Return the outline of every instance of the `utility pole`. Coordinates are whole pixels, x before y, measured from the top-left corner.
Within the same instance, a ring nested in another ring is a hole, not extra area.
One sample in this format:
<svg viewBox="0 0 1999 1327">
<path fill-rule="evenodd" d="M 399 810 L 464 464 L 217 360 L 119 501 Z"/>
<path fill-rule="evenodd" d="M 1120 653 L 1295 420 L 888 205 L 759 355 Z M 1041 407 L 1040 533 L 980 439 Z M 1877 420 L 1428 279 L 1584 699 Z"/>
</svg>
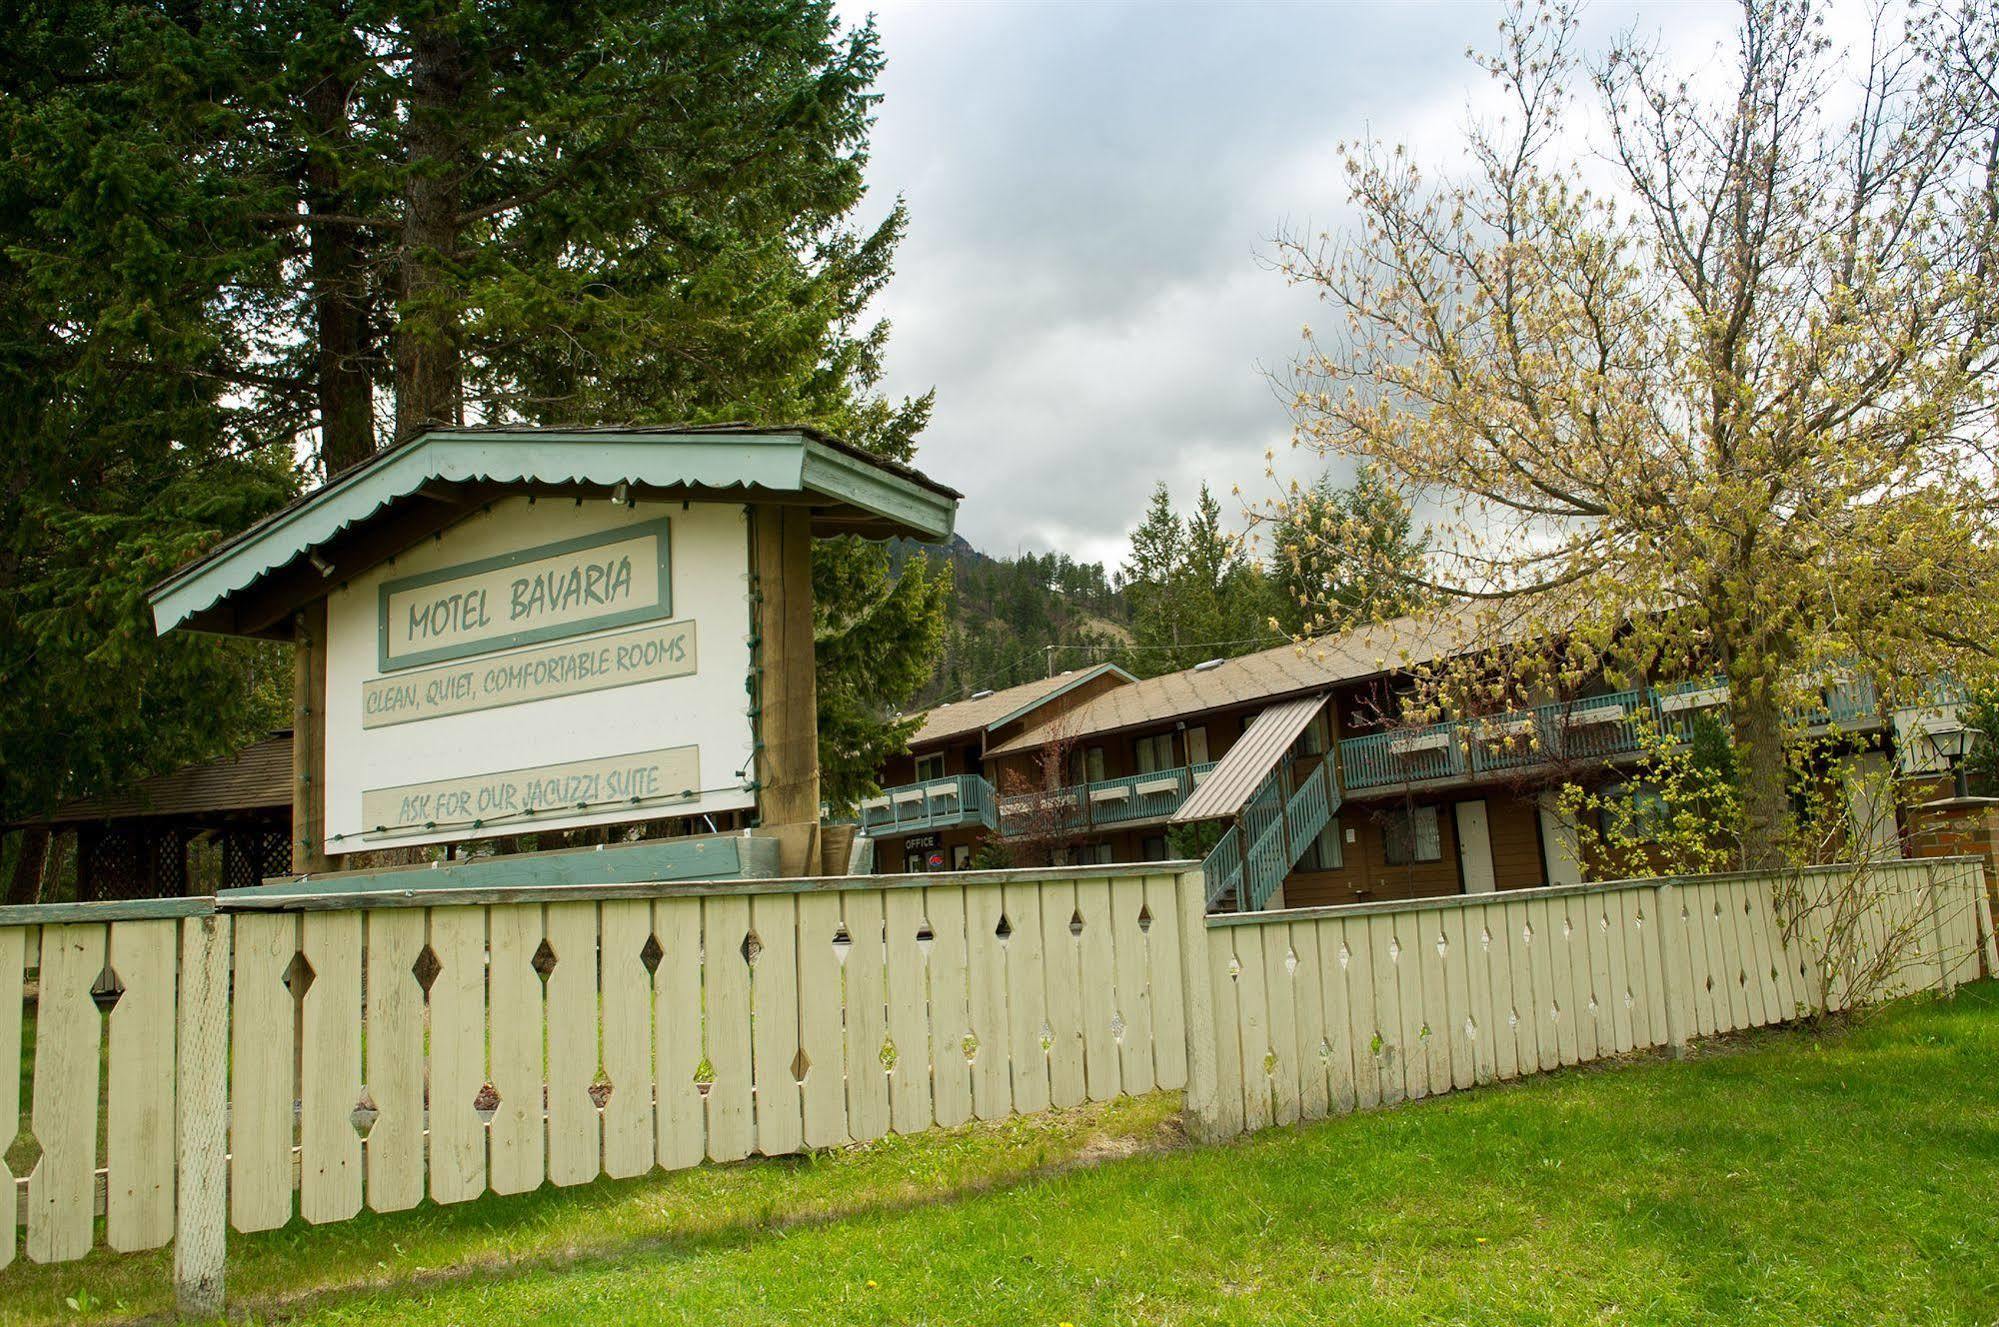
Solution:
<svg viewBox="0 0 1999 1327">
<path fill-rule="evenodd" d="M 1055 647 L 1052 643 L 1044 647 L 1044 651 L 1046 663 L 1046 676 L 1052 678 L 1055 674 Z"/>
</svg>

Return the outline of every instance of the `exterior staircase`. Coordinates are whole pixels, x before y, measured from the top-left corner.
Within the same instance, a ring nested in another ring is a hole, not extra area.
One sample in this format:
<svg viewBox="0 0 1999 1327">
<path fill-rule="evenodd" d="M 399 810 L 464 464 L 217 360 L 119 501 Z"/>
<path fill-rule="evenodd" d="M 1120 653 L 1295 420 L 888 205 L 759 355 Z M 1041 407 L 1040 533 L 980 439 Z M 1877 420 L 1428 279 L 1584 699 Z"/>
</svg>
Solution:
<svg viewBox="0 0 1999 1327">
<path fill-rule="evenodd" d="M 1203 863 L 1209 911 L 1260 911 L 1339 808 L 1341 801 L 1330 755 L 1294 786 L 1294 759 L 1288 755 L 1271 770 Z"/>
</svg>

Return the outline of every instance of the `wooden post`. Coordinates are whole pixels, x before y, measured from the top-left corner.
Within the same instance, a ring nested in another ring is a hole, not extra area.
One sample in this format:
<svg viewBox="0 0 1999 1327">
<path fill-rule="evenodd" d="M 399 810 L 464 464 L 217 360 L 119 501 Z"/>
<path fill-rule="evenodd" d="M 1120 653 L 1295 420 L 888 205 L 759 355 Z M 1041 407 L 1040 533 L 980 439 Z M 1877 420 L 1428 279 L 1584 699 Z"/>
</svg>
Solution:
<svg viewBox="0 0 1999 1327">
<path fill-rule="evenodd" d="M 215 1318 L 224 1307 L 226 1237 L 228 1012 L 231 922 L 227 916 L 210 915 L 185 918 L 181 925 L 181 953 L 176 1062 L 177 1186 L 175 1213 L 174 1268 L 177 1307 L 183 1315 Z"/>
<path fill-rule="evenodd" d="M 299 610 L 294 626 L 293 785 L 292 814 L 292 871 L 301 874 L 328 870 L 331 864 L 325 852 L 324 777 L 327 603 L 321 598 Z"/>
<path fill-rule="evenodd" d="M 759 669 L 756 776 L 759 813 L 762 829 L 780 841 L 779 876 L 798 877 L 818 871 L 820 792 L 814 659 L 810 510 L 796 506 L 758 504 L 751 511 L 752 562 L 755 578 Z"/>
<path fill-rule="evenodd" d="M 1935 949 L 1938 968 L 1937 992 L 1946 999 L 1955 995 L 1952 964 L 1945 937 L 1943 921 L 1944 911 L 1947 905 L 1943 892 L 1939 887 L 1936 864 L 1926 865 L 1927 898 L 1931 913 L 1931 941 Z"/>
<path fill-rule="evenodd" d="M 1684 961 L 1688 954 L 1688 935 L 1676 889 L 1671 883 L 1661 883 L 1654 891 L 1659 968 L 1664 989 L 1667 1050 L 1673 1058 L 1686 1056 L 1690 1034 L 1692 993 L 1682 975 Z"/>
<path fill-rule="evenodd" d="M 1198 869 L 1180 874 L 1176 881 L 1181 978 L 1185 1008 L 1187 1079 L 1183 1097 L 1183 1118 L 1188 1135 L 1198 1142 L 1220 1141 L 1226 1133 L 1221 1118 L 1217 1041 L 1207 925 L 1204 873 Z"/>
<path fill-rule="evenodd" d="M 1977 943 L 1983 965 L 1983 975 L 1987 978 L 1999 978 L 1999 934 L 1995 934 L 1995 919 L 1987 890 L 1979 889 L 1974 892 L 1974 902 L 1977 920 Z"/>
</svg>

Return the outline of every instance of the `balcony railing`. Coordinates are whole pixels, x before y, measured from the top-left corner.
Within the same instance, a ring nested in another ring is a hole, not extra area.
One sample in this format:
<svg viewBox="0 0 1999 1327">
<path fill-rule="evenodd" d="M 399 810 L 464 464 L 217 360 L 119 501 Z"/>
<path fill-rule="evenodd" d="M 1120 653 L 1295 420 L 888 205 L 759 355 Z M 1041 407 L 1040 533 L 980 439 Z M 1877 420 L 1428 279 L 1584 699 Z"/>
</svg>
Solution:
<svg viewBox="0 0 1999 1327">
<path fill-rule="evenodd" d="M 1065 828 L 1110 826 L 1168 819 L 1215 764 L 1206 763 L 1058 788 L 1049 792 L 999 797 L 988 780 L 978 775 L 964 775 L 893 787 L 861 804 L 861 823 L 866 833 L 877 836 L 922 832 L 973 824 L 1000 830 L 1006 817 L 1019 818 L 1039 812 Z"/>
<path fill-rule="evenodd" d="M 1205 763 L 1068 786 L 1046 792 L 1029 792 L 1001 798 L 1000 809 L 1001 822 L 1036 815 L 1044 816 L 1065 828 L 1086 827 L 1096 828 L 1167 819 L 1176 811 L 1216 762 Z"/>
<path fill-rule="evenodd" d="M 861 804 L 861 825 L 872 836 L 923 832 L 974 824 L 997 828 L 997 802 L 991 784 L 980 775 L 959 775 L 891 788 Z"/>
<path fill-rule="evenodd" d="M 1349 791 L 1503 772 L 1558 762 L 1598 760 L 1641 752 L 1648 729 L 1680 742 L 1692 737 L 1696 715 L 1726 706 L 1729 693 L 1724 679 L 1710 678 L 1667 687 L 1626 691 L 1496 715 L 1395 730 L 1346 739 L 1340 743 L 1341 785 Z M 1879 699 L 1871 678 L 1840 677 L 1825 685 L 1822 704 L 1794 715 L 1806 727 L 1859 725 L 1879 718 Z"/>
</svg>

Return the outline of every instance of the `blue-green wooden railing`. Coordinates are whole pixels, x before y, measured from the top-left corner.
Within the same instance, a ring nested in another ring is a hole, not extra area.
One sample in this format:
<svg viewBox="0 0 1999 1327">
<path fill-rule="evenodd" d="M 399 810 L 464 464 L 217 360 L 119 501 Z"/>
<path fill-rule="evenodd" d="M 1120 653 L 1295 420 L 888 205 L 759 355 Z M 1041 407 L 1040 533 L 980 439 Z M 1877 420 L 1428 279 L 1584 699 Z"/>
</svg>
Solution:
<svg viewBox="0 0 1999 1327">
<path fill-rule="evenodd" d="M 1636 689 L 1501 714 L 1347 738 L 1340 743 L 1341 785 L 1348 790 L 1417 783 L 1526 768 L 1554 761 L 1599 759 L 1641 752 L 1648 729 L 1680 741 L 1692 736 L 1694 716 L 1726 701 L 1726 682 L 1717 676 L 1661 688 Z M 1880 700 L 1871 678 L 1840 678 L 1826 685 L 1823 704 L 1797 713 L 1794 718 L 1808 727 L 1855 724 L 1877 717 Z"/>
<path fill-rule="evenodd" d="M 1063 826 L 1101 828 L 1169 818 L 1193 791 L 1199 779 L 1214 768 L 1214 761 L 1074 785 L 1067 785 L 1048 794 L 1045 801 L 1030 795 L 1022 800 L 1034 802 L 1043 810 L 1051 806 L 1060 813 Z"/>
<path fill-rule="evenodd" d="M 1288 757 L 1260 784 L 1241 814 L 1203 862 L 1209 908 L 1213 909 L 1233 895 L 1239 910 L 1262 910 L 1309 846 L 1324 829 L 1341 802 L 1330 759 L 1321 761 L 1289 794 L 1292 760 Z"/>
<path fill-rule="evenodd" d="M 979 775 L 959 775 L 891 788 L 862 804 L 861 823 L 870 835 L 914 833 L 974 824 L 998 828 L 997 800 L 990 782 Z"/>
<path fill-rule="evenodd" d="M 877 835 L 919 832 L 976 823 L 992 829 L 1002 828 L 1003 807 L 990 782 L 978 775 L 962 775 L 892 787 L 862 805 L 860 822 L 868 833 Z M 1103 827 L 1169 818 L 1192 792 L 1198 779 L 1214 768 L 1214 761 L 1062 787 L 1048 796 L 1061 809 L 1065 825 Z"/>
</svg>

